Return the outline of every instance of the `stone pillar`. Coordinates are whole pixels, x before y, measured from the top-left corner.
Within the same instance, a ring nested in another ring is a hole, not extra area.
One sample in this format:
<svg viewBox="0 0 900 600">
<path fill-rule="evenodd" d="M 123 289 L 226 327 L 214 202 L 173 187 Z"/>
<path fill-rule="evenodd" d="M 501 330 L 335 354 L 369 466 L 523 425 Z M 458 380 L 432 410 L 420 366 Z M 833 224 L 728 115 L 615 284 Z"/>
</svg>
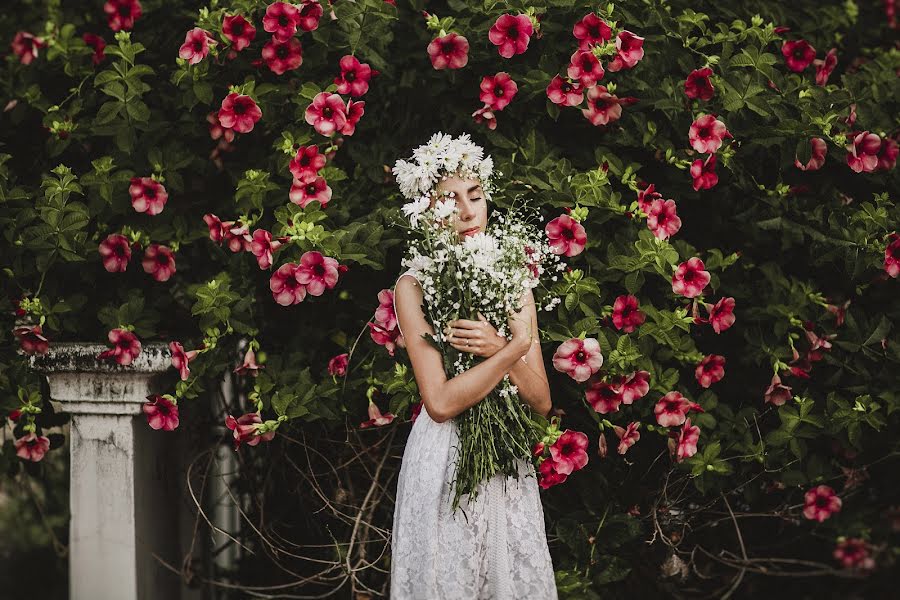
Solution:
<svg viewBox="0 0 900 600">
<path fill-rule="evenodd" d="M 170 391 L 178 373 L 170 367 L 170 353 L 165 343 L 145 343 L 141 353 L 130 366 L 95 359 L 107 346 L 98 344 L 54 343 L 47 354 L 30 356 L 31 367 L 47 376 L 51 398 L 61 411 L 71 414 L 70 435 L 70 600 L 177 600 L 183 597 L 180 576 L 165 568 L 154 558 L 155 554 L 180 569 L 179 527 L 180 483 L 176 478 L 180 464 L 174 455 L 180 430 L 169 432 L 151 430 L 140 408 L 150 394 Z"/>
</svg>

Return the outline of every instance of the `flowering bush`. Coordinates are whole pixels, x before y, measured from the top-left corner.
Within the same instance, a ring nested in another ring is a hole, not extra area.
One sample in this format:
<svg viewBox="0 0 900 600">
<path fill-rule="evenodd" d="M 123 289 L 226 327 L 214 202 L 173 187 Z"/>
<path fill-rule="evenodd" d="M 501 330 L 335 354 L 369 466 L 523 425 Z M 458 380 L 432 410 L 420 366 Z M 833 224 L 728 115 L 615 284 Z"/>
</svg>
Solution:
<svg viewBox="0 0 900 600">
<path fill-rule="evenodd" d="M 551 291 L 565 300 L 551 313 L 540 313 L 554 405 L 566 422 L 541 449 L 548 529 L 561 597 L 597 597 L 618 581 L 651 594 L 717 596 L 740 585 L 748 593 L 848 591 L 885 595 L 898 551 L 899 361 L 900 210 L 896 204 L 899 60 L 894 2 L 669 2 L 600 7 L 593 3 L 447 4 L 446 14 L 419 12 L 419 3 L 383 1 L 219 2 L 194 10 L 152 0 L 112 0 L 90 4 L 24 3 L 0 16 L 7 51 L 0 98 L 0 251 L 7 340 L 0 351 L 0 406 L 7 418 L 2 471 L 35 474 L 62 443 L 46 430 L 59 422 L 25 358 L 64 340 L 110 340 L 100 358 L 128 366 L 150 339 L 170 343 L 174 384 L 143 407 L 153 435 L 167 435 L 232 370 L 247 400 L 228 409 L 224 442 L 249 457 L 242 474 L 249 491 L 274 489 L 258 481 L 304 481 L 337 465 L 359 464 L 300 493 L 311 515 L 326 501 L 356 507 L 372 521 L 388 524 L 395 437 L 421 409 L 389 295 L 405 244 L 399 192 L 388 165 L 436 131 L 469 131 L 489 149 L 503 175 L 493 202 L 504 207 L 519 192 L 539 198 L 549 245 L 569 264 Z M 356 567 L 347 586 L 385 591 L 384 570 L 365 569 L 377 552 L 358 553 L 376 533 L 329 505 L 327 513 L 354 539 L 340 560 Z M 297 522 L 297 502 L 271 492 L 258 514 Z M 299 437 L 280 435 L 289 427 L 320 448 L 303 462 L 277 460 Z M 302 540 L 333 548 L 332 533 L 306 528 Z M 256 579 L 265 564 L 255 557 L 242 565 Z M 304 585 L 334 586 L 327 574 Z M 603 460 L 582 461 L 587 448 Z"/>
</svg>

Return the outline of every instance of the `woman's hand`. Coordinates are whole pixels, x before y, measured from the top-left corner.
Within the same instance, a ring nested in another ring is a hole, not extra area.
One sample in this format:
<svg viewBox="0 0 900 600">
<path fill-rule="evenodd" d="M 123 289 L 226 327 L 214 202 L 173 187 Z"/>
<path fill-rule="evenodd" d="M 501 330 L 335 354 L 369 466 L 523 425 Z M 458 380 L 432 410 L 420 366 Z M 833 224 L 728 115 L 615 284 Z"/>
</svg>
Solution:
<svg viewBox="0 0 900 600">
<path fill-rule="evenodd" d="M 496 329 L 486 319 L 480 312 L 476 314 L 479 320 L 458 319 L 448 322 L 448 328 L 444 330 L 448 337 L 448 341 L 452 347 L 459 351 L 469 353 L 486 358 L 491 357 L 508 343 L 505 337 L 499 335 Z"/>
</svg>

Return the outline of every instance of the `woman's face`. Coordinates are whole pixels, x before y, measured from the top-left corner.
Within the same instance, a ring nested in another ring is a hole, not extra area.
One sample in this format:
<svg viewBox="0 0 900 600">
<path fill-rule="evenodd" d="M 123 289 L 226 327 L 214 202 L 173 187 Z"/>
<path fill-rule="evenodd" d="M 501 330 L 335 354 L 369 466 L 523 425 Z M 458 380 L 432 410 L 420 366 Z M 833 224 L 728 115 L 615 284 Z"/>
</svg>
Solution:
<svg viewBox="0 0 900 600">
<path fill-rule="evenodd" d="M 455 223 L 455 228 L 461 239 L 469 235 L 485 231 L 487 223 L 487 202 L 479 180 L 462 178 L 458 176 L 450 176 L 438 182 L 435 189 L 436 193 L 433 197 L 431 206 L 433 206 L 436 200 L 445 198 L 444 193 L 453 192 L 457 207 L 459 212 Z"/>
</svg>

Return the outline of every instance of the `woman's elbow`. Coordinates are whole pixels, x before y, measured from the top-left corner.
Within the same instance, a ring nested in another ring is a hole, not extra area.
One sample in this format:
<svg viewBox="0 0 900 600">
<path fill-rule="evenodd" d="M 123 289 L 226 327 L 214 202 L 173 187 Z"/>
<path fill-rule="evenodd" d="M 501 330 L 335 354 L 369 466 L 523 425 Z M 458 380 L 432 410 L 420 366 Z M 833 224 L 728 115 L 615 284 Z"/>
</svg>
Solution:
<svg viewBox="0 0 900 600">
<path fill-rule="evenodd" d="M 422 398 L 424 407 L 432 421 L 438 423 L 442 423 L 450 419 L 451 417 L 440 403 L 437 403 L 428 396 L 423 395 Z"/>
</svg>

